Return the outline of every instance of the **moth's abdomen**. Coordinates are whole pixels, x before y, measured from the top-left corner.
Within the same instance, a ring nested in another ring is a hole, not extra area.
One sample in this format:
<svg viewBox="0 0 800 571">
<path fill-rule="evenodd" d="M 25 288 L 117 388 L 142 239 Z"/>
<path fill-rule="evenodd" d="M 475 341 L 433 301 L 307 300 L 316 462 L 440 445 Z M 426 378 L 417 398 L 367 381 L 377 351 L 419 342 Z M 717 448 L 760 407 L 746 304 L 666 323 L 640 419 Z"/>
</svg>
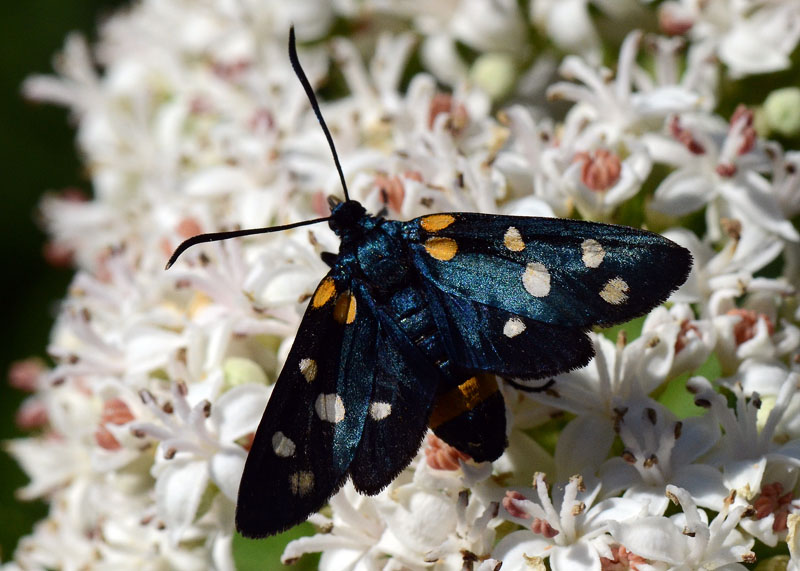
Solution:
<svg viewBox="0 0 800 571">
<path fill-rule="evenodd" d="M 452 374 L 450 361 L 443 344 L 432 315 L 428 308 L 428 301 L 421 292 L 420 288 L 409 285 L 392 295 L 389 306 L 397 323 L 410 340 L 425 354 L 429 361 L 436 366 L 443 378 L 449 378 Z"/>
<path fill-rule="evenodd" d="M 478 461 L 488 461 L 496 459 L 506 447 L 505 418 L 505 406 L 494 375 L 468 371 L 452 363 L 430 310 L 430 302 L 419 287 L 408 286 L 392 295 L 390 306 L 398 324 L 406 335 L 425 355 L 440 373 L 437 388 L 437 396 L 429 418 L 429 426 L 444 441 Z"/>
</svg>

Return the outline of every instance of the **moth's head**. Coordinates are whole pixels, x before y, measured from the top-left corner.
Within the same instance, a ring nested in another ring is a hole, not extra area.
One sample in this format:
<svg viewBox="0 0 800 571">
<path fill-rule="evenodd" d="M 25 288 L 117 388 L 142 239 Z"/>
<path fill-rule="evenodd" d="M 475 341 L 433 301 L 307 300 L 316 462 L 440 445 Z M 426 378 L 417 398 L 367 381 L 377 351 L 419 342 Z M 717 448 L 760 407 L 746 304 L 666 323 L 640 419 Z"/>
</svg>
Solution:
<svg viewBox="0 0 800 571">
<path fill-rule="evenodd" d="M 331 216 L 329 221 L 329 225 L 336 234 L 341 236 L 343 234 L 357 226 L 359 221 L 365 216 L 366 212 L 365 208 L 358 202 L 353 200 L 341 201 L 337 198 L 333 196 L 328 196 L 328 203 L 331 209 Z"/>
</svg>

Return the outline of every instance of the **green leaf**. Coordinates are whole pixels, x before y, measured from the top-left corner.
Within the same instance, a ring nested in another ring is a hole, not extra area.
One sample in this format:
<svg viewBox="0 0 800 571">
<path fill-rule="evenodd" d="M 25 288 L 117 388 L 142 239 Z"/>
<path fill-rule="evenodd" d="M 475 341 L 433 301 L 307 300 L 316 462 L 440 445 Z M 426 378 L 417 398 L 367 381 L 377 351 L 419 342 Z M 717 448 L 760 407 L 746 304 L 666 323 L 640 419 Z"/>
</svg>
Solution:
<svg viewBox="0 0 800 571">
<path fill-rule="evenodd" d="M 310 523 L 303 523 L 281 534 L 261 539 L 248 539 L 237 533 L 234 538 L 233 545 L 233 554 L 237 571 L 257 571 L 283 569 L 291 569 L 295 571 L 311 571 L 318 568 L 319 555 L 315 554 L 302 557 L 298 562 L 290 566 L 282 565 L 281 556 L 288 542 L 301 537 L 313 535 L 316 530 Z"/>
</svg>

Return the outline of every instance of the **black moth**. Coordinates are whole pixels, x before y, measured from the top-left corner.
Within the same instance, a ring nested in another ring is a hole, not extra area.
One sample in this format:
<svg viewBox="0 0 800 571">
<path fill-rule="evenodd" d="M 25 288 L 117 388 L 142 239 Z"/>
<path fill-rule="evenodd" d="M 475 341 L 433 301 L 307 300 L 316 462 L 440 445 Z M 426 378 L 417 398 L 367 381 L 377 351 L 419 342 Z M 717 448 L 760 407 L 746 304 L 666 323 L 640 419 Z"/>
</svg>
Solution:
<svg viewBox="0 0 800 571">
<path fill-rule="evenodd" d="M 450 445 L 478 461 L 494 461 L 506 447 L 505 406 L 494 375 L 516 379 L 515 386 L 537 390 L 528 380 L 546 378 L 587 364 L 594 352 L 586 332 L 595 325 L 608 326 L 643 314 L 663 301 L 686 279 L 691 265 L 690 252 L 657 234 L 626 227 L 571 220 L 462 213 L 439 213 L 404 222 L 369 215 L 359 203 L 350 199 L 334 145 L 313 92 L 296 56 L 294 32 L 290 29 L 289 56 L 327 138 L 343 186 L 345 202 L 330 199 L 331 216 L 278 227 L 199 235 L 181 244 L 168 263 L 168 268 L 185 249 L 197 243 L 277 231 L 326 221 L 341 240 L 339 254 L 322 254 L 331 269 L 312 295 L 295 340 L 260 423 L 240 481 L 235 525 L 245 537 L 272 535 L 301 522 L 318 509 L 350 478 L 358 491 L 374 495 L 388 485 L 413 459 L 428 428 Z"/>
</svg>

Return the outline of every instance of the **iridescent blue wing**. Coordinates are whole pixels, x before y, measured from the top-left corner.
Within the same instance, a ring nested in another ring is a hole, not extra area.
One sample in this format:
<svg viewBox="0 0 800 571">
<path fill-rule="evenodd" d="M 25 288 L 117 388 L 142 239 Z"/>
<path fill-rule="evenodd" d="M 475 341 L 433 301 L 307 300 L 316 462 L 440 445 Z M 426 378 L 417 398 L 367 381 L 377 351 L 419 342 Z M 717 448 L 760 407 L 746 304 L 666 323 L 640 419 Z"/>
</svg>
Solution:
<svg viewBox="0 0 800 571">
<path fill-rule="evenodd" d="M 428 215 L 405 223 L 402 231 L 413 251 L 416 265 L 422 275 L 439 289 L 447 293 L 544 323 L 573 327 L 605 326 L 625 321 L 645 313 L 664 300 L 685 280 L 691 265 L 691 256 L 687 250 L 659 235 L 627 227 L 563 219 L 503 216 L 469 213 Z"/>
<path fill-rule="evenodd" d="M 310 514 L 320 509 L 328 499 L 343 483 L 358 448 L 370 407 L 378 348 L 379 323 L 368 306 L 359 303 L 352 290 L 352 281 L 346 272 L 334 268 L 321 282 L 311 299 L 286 362 L 273 390 L 247 459 L 240 485 L 235 524 L 242 534 L 249 537 L 261 537 L 279 532 L 304 521 Z"/>
<path fill-rule="evenodd" d="M 685 279 L 692 263 L 689 251 L 658 235 L 636 229 L 589 222 L 544 218 L 528 218 L 467 213 L 446 213 L 427 216 L 403 223 L 403 234 L 408 242 L 448 350 L 454 360 L 464 367 L 524 378 L 542 377 L 584 365 L 592 357 L 592 348 L 584 334 L 591 326 L 619 323 L 643 314 L 666 299 Z"/>
<path fill-rule="evenodd" d="M 350 468 L 350 473 L 355 488 L 363 493 L 376 494 L 390 483 L 413 459 L 427 430 L 428 420 L 439 381 L 440 373 L 386 312 L 376 305 L 364 286 L 355 288 L 359 305 L 367 305 L 377 317 L 379 324 L 373 391 L 371 396 L 369 412 L 355 458 Z"/>
<path fill-rule="evenodd" d="M 426 296 L 431 300 L 431 311 L 448 353 L 454 362 L 468 370 L 489 371 L 503 376 L 536 379 L 554 375 L 586 365 L 593 355 L 593 347 L 583 328 L 541 322 L 443 292 L 429 282 L 424 284 Z"/>
</svg>

